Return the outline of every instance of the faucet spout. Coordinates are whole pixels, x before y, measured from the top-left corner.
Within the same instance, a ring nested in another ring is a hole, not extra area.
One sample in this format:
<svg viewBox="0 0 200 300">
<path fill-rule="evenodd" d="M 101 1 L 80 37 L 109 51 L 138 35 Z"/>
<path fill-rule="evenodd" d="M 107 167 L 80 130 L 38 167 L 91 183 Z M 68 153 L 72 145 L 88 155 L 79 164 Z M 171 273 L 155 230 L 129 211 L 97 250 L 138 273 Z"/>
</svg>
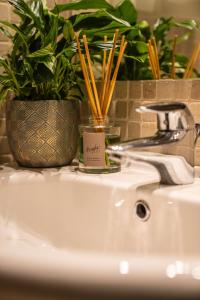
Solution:
<svg viewBox="0 0 200 300">
<path fill-rule="evenodd" d="M 145 162 L 154 166 L 158 171 L 160 175 L 160 179 L 161 183 L 173 185 L 176 184 L 191 184 L 194 180 L 194 148 L 197 136 L 200 134 L 200 126 L 195 126 L 193 118 L 189 110 L 185 104 L 176 102 L 178 103 L 158 103 L 140 107 L 137 111 L 144 112 L 157 112 L 157 132 L 151 137 L 135 139 L 116 144 L 111 145 L 106 149 L 112 159 L 117 161 L 121 160 Z"/>
<path fill-rule="evenodd" d="M 131 149 L 146 148 L 153 147 L 170 144 L 181 140 L 185 137 L 186 133 L 185 131 L 175 130 L 177 131 L 157 131 L 157 132 L 154 136 L 126 141 L 119 144 L 115 144 L 108 147 L 111 150 L 125 151 Z"/>
</svg>

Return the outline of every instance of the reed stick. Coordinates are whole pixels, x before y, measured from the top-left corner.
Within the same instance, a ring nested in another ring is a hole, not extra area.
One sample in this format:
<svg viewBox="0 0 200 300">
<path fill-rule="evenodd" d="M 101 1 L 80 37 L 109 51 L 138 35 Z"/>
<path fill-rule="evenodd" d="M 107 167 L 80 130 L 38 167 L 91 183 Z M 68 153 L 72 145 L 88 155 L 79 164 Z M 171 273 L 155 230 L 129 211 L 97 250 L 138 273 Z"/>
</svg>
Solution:
<svg viewBox="0 0 200 300">
<path fill-rule="evenodd" d="M 86 53 L 86 55 L 88 63 L 89 72 L 92 83 L 92 84 L 94 95 L 95 102 L 97 110 L 99 117 L 103 116 L 102 115 L 101 110 L 99 99 L 99 98 L 96 86 L 94 74 L 92 67 L 92 64 L 91 57 L 90 57 L 88 45 L 86 35 L 83 35 L 83 40 Z"/>
<path fill-rule="evenodd" d="M 123 55 L 127 45 L 127 42 L 123 41 L 125 40 L 123 36 L 121 43 L 120 49 L 116 66 L 114 72 L 111 82 L 111 84 L 109 90 L 108 96 L 105 107 L 103 111 L 103 114 L 106 116 L 109 110 L 113 94 L 116 82 L 117 76 L 119 69 L 121 61 L 123 57 Z"/>
<path fill-rule="evenodd" d="M 89 95 L 90 105 L 92 112 L 93 116 L 96 118 L 98 117 L 98 113 L 95 102 L 94 96 L 92 91 L 92 87 L 91 86 L 88 72 L 86 63 L 85 58 L 83 54 L 81 54 L 81 55 L 83 59 L 83 71 L 85 74 L 85 82 L 87 91 L 89 91 Z"/>
<path fill-rule="evenodd" d="M 110 51 L 108 61 L 106 73 L 105 79 L 103 87 L 102 97 L 101 102 L 101 109 L 104 105 L 105 99 L 108 92 L 110 82 L 110 78 L 112 70 L 112 66 L 114 57 L 116 44 L 119 31 L 118 29 L 117 29 L 114 34 L 113 41 L 113 46 L 111 50 Z"/>
<path fill-rule="evenodd" d="M 110 64 L 111 59 L 111 55 L 109 55 L 108 60 L 108 62 L 106 68 L 106 72 L 103 84 L 103 87 L 101 97 L 101 108 L 102 110 L 105 101 L 106 89 L 108 82 L 108 67 Z"/>
<path fill-rule="evenodd" d="M 107 51 L 108 50 L 104 49 L 103 54 L 103 60 L 102 75 L 102 80 L 106 79 L 105 78 L 106 69 L 107 55 Z M 107 40 L 107 36 L 104 36 L 104 41 L 106 44 Z"/>
<path fill-rule="evenodd" d="M 84 56 L 81 52 L 79 40 L 77 35 L 75 35 L 76 40 L 77 44 L 77 47 L 79 55 L 81 66 L 83 74 L 85 81 L 86 88 L 88 95 L 90 105 L 93 115 L 97 116 L 98 115 L 95 103 L 94 96 L 92 90 L 91 83 L 90 85 L 89 75 L 87 69 L 86 62 Z"/>
<path fill-rule="evenodd" d="M 200 43 L 198 43 L 194 48 L 190 59 L 188 63 L 185 71 L 184 76 L 183 78 L 186 79 L 190 78 L 191 75 L 195 65 L 199 57 L 200 53 Z"/>
<path fill-rule="evenodd" d="M 149 58 L 149 61 L 152 73 L 154 79 L 157 79 L 156 66 L 154 57 L 151 43 L 149 43 L 151 42 L 147 43 Z"/>
<path fill-rule="evenodd" d="M 159 59 L 157 46 L 155 36 L 153 36 L 151 40 L 151 43 L 154 49 L 155 60 L 157 73 L 157 77 L 159 77 L 156 79 L 160 79 L 160 72 Z"/>
<path fill-rule="evenodd" d="M 175 67 L 176 59 L 176 54 L 175 56 L 176 50 L 177 38 L 177 34 L 174 38 L 173 43 L 172 55 L 172 59 L 171 74 L 171 78 L 174 79 L 175 79 L 176 75 Z"/>
<path fill-rule="evenodd" d="M 151 38 L 147 44 L 149 56 L 149 61 L 152 73 L 154 79 L 160 79 L 160 69 L 159 62 L 158 51 L 155 38 L 154 36 L 153 38 Z"/>
<path fill-rule="evenodd" d="M 192 53 L 192 54 L 189 60 L 185 71 L 183 79 L 184 77 L 185 79 L 188 78 L 188 73 L 191 67 L 191 65 L 192 65 L 194 60 L 195 54 L 198 48 L 198 45 L 196 45 L 193 50 Z"/>
<path fill-rule="evenodd" d="M 100 91 L 100 95 L 99 100 L 100 98 L 100 104 L 102 110 L 102 98 L 103 90 L 104 82 L 106 74 L 106 70 L 107 58 L 107 51 L 105 48 L 103 51 L 103 60 L 102 73 L 101 84 Z M 107 36 L 104 36 L 104 41 L 106 44 L 107 40 Z"/>
<path fill-rule="evenodd" d="M 119 29 L 116 29 L 116 30 L 114 34 L 113 42 L 113 46 L 110 52 L 110 55 L 111 57 L 107 72 L 108 72 L 108 83 L 110 80 L 112 69 L 113 61 L 114 59 L 115 51 L 117 40 L 118 35 L 119 31 Z"/>
<path fill-rule="evenodd" d="M 127 45 L 127 43 L 124 36 L 122 37 L 117 62 L 112 76 L 112 66 L 117 39 L 118 34 L 118 30 L 114 33 L 113 42 L 113 47 L 110 51 L 107 64 L 106 65 L 107 58 L 107 54 L 105 49 L 104 51 L 102 71 L 102 84 L 103 88 L 104 98 L 102 93 L 99 98 L 96 86 L 94 74 L 92 68 L 92 63 L 89 51 L 87 39 L 85 35 L 83 35 L 83 41 L 86 55 L 87 59 L 87 63 L 84 55 L 82 54 L 78 37 L 78 35 L 75 35 L 77 43 L 78 52 L 80 60 L 82 70 L 85 81 L 86 89 L 88 94 L 89 102 L 95 122 L 98 124 L 102 121 L 98 119 L 101 119 L 107 115 L 109 110 L 112 97 L 116 82 L 117 76 L 122 58 Z M 104 37 L 104 41 L 108 41 L 106 37 Z M 104 102 L 100 103 L 101 99 Z"/>
</svg>

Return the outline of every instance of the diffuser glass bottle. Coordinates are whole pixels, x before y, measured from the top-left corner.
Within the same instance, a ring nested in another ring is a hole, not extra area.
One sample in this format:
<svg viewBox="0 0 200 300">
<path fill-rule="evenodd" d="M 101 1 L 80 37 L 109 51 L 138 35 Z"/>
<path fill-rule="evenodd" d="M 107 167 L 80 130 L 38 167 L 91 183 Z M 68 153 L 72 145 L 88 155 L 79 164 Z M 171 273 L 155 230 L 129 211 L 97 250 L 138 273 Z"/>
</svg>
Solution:
<svg viewBox="0 0 200 300">
<path fill-rule="evenodd" d="M 105 118 L 89 118 L 88 123 L 80 125 L 79 130 L 80 128 L 80 134 L 79 157 L 79 170 L 86 173 L 100 174 L 103 173 L 112 173 L 120 171 L 120 163 L 111 160 L 106 152 L 106 148 L 107 146 L 120 141 L 120 127 L 114 126 L 112 122 L 111 123 L 107 117 Z"/>
</svg>

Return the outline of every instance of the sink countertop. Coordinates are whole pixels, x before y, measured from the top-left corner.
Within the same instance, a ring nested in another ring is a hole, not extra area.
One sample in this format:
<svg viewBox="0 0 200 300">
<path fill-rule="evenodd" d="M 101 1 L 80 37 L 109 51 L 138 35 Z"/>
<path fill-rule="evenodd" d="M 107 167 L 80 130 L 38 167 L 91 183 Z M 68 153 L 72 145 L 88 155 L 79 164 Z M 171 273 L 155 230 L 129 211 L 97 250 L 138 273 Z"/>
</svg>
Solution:
<svg viewBox="0 0 200 300">
<path fill-rule="evenodd" d="M 160 178 L 159 174 L 155 168 L 147 164 L 142 163 L 138 164 L 133 164 L 133 168 L 122 168 L 121 172 L 114 173 L 108 174 L 86 174 L 82 173 L 77 170 L 77 166 L 68 166 L 60 168 L 36 169 L 26 168 L 22 168 L 14 164 L 8 164 L 0 166 L 0 184 L 6 184 L 4 183 L 14 184 L 26 182 L 50 181 L 54 180 L 61 181 L 72 180 L 76 180 L 80 182 L 88 182 L 92 184 L 97 184 L 115 186 L 126 189 L 132 187 L 136 187 L 145 184 L 143 185 L 159 182 Z"/>
<path fill-rule="evenodd" d="M 93 184 L 107 185 L 115 187 L 115 186 L 126 189 L 143 185 L 151 184 L 155 183 L 159 183 L 160 177 L 159 173 L 154 167 L 149 165 L 145 163 L 140 163 L 136 162 L 138 163 L 133 163 L 131 168 L 122 168 L 121 172 L 114 173 L 108 174 L 85 174 L 77 170 L 77 166 L 75 165 L 58 168 L 35 169 L 27 168 L 23 168 L 14 163 L 12 164 L 8 164 L 0 165 L 0 185 L 8 183 L 11 184 L 18 184 L 26 182 L 42 182 L 40 181 L 51 182 L 52 180 L 61 181 L 72 180 L 81 182 L 85 182 Z M 195 173 L 196 181 L 191 185 L 169 186 L 169 189 L 178 191 L 184 190 L 189 188 L 186 187 L 193 187 L 193 185 L 196 189 L 199 183 L 198 178 L 200 178 L 200 166 L 195 166 Z"/>
<path fill-rule="evenodd" d="M 17 184 L 41 182 L 46 182 L 73 181 L 98 185 L 109 186 L 113 188 L 129 189 L 152 184 L 159 183 L 160 175 L 154 167 L 144 163 L 134 163 L 131 168 L 122 168 L 121 172 L 108 174 L 85 174 L 77 170 L 77 166 L 67 166 L 59 168 L 36 169 L 26 168 L 22 168 L 15 164 L 10 164 L 0 165 L 0 185 L 12 184 L 16 185 Z M 168 198 L 176 199 L 178 197 L 182 200 L 188 201 L 188 197 L 192 201 L 199 203 L 200 201 L 199 197 L 200 191 L 200 166 L 195 166 L 195 180 L 193 184 L 172 186 L 162 185 L 157 186 L 157 190 L 154 193 L 160 196 L 168 194 Z"/>
<path fill-rule="evenodd" d="M 172 256 L 149 256 L 149 257 L 129 255 L 129 254 L 112 255 L 93 253 L 82 253 L 79 251 L 66 251 L 49 246 L 41 243 L 36 246 L 23 246 L 23 244 L 16 245 L 13 243 L 14 247 L 2 247 L 0 251 L 0 274 L 11 274 L 16 277 L 25 278 L 37 281 L 41 284 L 51 284 L 55 286 L 72 286 L 87 287 L 91 289 L 100 288 L 124 292 L 142 291 L 145 287 L 148 295 L 153 291 L 167 293 L 180 296 L 188 295 L 200 295 L 200 257 L 186 257 L 183 261 Z M 0 166 L 0 185 L 13 185 L 38 182 L 59 182 L 74 181 L 98 185 L 103 185 L 111 187 L 119 187 L 126 190 L 141 186 L 159 182 L 159 175 L 155 169 L 145 164 L 135 164 L 132 169 L 123 169 L 118 173 L 99 175 L 90 175 L 81 173 L 76 171 L 76 167 L 67 167 L 51 169 L 28 169 L 20 168 L 15 165 L 8 165 Z M 159 197 L 167 194 L 174 199 L 178 196 L 185 201 L 192 194 L 194 201 L 200 202 L 199 196 L 200 192 L 200 179 L 196 178 L 194 184 L 183 186 L 160 186 L 155 192 Z M 200 173 L 200 168 L 196 167 L 196 176 L 199 177 Z"/>
</svg>

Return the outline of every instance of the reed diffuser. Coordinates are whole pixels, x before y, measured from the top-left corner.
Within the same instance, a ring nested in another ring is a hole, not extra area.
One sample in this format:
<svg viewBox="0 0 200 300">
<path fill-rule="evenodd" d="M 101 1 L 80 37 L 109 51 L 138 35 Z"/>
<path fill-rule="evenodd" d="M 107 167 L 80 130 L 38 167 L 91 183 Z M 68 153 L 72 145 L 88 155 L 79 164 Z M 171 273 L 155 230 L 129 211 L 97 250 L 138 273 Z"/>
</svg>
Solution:
<svg viewBox="0 0 200 300">
<path fill-rule="evenodd" d="M 80 140 L 79 163 L 79 170 L 88 173 L 108 173 L 120 171 L 120 165 L 110 160 L 106 152 L 106 147 L 114 142 L 118 142 L 120 138 L 120 128 L 115 126 L 109 121 L 108 114 L 116 82 L 117 76 L 122 58 L 127 45 L 124 36 L 120 39 L 120 45 L 116 64 L 113 72 L 113 63 L 119 34 L 119 30 L 116 30 L 113 37 L 112 47 L 107 54 L 108 49 L 103 50 L 101 85 L 100 91 L 98 91 L 93 70 L 93 65 L 90 54 L 86 35 L 83 35 L 82 41 L 84 48 L 84 53 L 82 53 L 79 39 L 77 35 L 76 36 L 77 47 L 87 92 L 89 105 L 91 112 L 91 116 L 89 119 L 89 123 L 84 125 L 80 125 Z M 107 36 L 104 37 L 104 42 L 107 42 Z"/>
</svg>

